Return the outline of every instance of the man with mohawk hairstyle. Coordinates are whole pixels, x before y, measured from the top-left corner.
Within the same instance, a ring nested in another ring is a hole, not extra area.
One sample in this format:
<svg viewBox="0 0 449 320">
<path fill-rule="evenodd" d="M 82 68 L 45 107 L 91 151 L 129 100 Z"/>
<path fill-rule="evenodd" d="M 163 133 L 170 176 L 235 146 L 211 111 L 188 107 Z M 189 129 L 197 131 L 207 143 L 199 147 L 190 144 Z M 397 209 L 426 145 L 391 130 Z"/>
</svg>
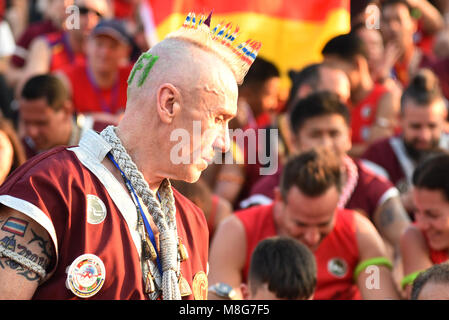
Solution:
<svg viewBox="0 0 449 320">
<path fill-rule="evenodd" d="M 239 48 L 232 44 L 222 45 L 222 39 L 210 31 L 211 16 L 196 23 L 194 14 L 189 14 L 183 26 L 146 52 L 139 58 L 129 76 L 126 110 L 118 127 L 109 126 L 100 133 L 89 131 L 82 137 L 79 146 L 57 148 L 34 158 L 16 171 L 0 188 L 0 266 L 0 299 L 207 299 L 208 245 L 208 234 L 206 221 L 201 210 L 171 187 L 169 179 L 195 182 L 212 158 L 215 148 L 225 152 L 229 147 L 228 121 L 236 115 L 237 101 L 237 83 L 241 83 L 260 45 L 252 42 Z M 202 130 L 193 130 L 196 124 Z"/>
</svg>

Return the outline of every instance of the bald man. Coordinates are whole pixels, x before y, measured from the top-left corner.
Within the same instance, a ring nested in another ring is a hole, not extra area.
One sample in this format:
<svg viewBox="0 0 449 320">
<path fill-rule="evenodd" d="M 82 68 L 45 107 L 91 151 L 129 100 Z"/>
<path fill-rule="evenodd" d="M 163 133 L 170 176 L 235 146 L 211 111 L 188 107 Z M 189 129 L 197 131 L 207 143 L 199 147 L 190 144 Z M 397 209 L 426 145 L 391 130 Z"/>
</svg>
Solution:
<svg viewBox="0 0 449 320">
<path fill-rule="evenodd" d="M 196 21 L 195 27 L 189 27 L 193 20 L 189 14 L 181 30 L 170 35 L 139 58 L 129 76 L 127 108 L 118 127 L 109 126 L 99 134 L 93 131 L 87 132 L 82 138 L 78 147 L 61 147 L 35 157 L 18 170 L 0 189 L 0 276 L 0 299 L 207 299 L 208 230 L 203 213 L 192 203 L 171 187 L 169 179 L 195 182 L 212 158 L 215 149 L 226 151 L 229 147 L 228 122 L 237 112 L 237 84 L 242 82 L 244 75 L 251 64 L 250 57 L 243 61 L 228 48 L 213 40 L 209 26 Z M 255 49 L 250 52 L 255 58 L 258 44 L 250 43 Z"/>
</svg>

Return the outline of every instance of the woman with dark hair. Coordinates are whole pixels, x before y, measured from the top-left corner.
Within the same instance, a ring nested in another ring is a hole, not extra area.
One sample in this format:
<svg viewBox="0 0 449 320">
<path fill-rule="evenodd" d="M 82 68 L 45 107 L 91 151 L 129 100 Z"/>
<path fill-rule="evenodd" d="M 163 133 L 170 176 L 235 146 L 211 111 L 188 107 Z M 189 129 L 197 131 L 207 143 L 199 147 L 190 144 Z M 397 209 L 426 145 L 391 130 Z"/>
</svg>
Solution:
<svg viewBox="0 0 449 320">
<path fill-rule="evenodd" d="M 6 177 L 11 173 L 18 167 L 26 161 L 25 152 L 23 146 L 20 141 L 14 128 L 10 121 L 2 116 L 0 116 L 0 184 L 2 184 Z"/>
<path fill-rule="evenodd" d="M 415 223 L 408 228 L 401 237 L 401 251 L 403 260 L 404 278 L 401 285 L 406 289 L 408 297 L 410 297 L 411 289 L 411 285 L 416 277 L 423 271 L 429 268 L 433 265 L 446 262 L 449 258 L 449 153 L 441 151 L 431 155 L 420 163 L 415 170 L 412 179 L 414 187 L 413 194 L 414 203 L 417 209 L 415 213 Z"/>
</svg>

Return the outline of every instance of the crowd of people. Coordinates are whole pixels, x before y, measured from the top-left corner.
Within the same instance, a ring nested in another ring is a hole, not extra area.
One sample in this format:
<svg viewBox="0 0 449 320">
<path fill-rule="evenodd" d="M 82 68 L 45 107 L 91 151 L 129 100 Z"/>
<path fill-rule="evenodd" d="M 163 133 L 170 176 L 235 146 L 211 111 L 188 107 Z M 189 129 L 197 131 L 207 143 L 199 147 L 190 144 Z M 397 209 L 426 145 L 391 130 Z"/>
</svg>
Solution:
<svg viewBox="0 0 449 320">
<path fill-rule="evenodd" d="M 106 299 L 157 298 L 158 287 L 165 297 L 179 297 L 170 285 L 170 270 L 177 273 L 181 297 L 220 299 L 448 299 L 449 265 L 449 0 L 393 0 L 351 1 L 351 32 L 331 38 L 322 48 L 322 60 L 289 72 L 291 85 L 287 99 L 282 100 L 281 74 L 275 63 L 259 55 L 249 68 L 242 84 L 230 85 L 231 74 L 224 65 L 190 44 L 180 44 L 175 35 L 155 46 L 146 37 L 138 1 L 76 0 L 20 1 L 0 0 L 0 203 L 15 212 L 0 211 L 0 248 L 15 248 L 15 240 L 24 237 L 40 245 L 34 264 L 21 275 L 34 283 L 19 290 L 13 286 L 0 287 L 0 298 L 66 298 L 98 296 L 104 283 L 94 281 L 86 290 L 76 279 L 76 263 L 81 261 L 105 273 L 105 264 L 114 261 L 118 275 L 128 270 L 144 276 L 127 278 L 128 283 L 115 282 Z M 197 120 L 215 133 L 200 141 L 202 163 L 193 169 L 186 165 L 170 163 L 174 144 L 169 133 L 180 126 L 192 132 L 192 123 Z M 104 221 L 107 211 L 137 211 L 150 218 L 151 233 L 144 217 L 132 224 L 117 217 L 104 230 L 117 239 L 126 227 L 131 230 L 128 242 L 108 241 L 95 234 L 92 244 L 68 226 L 87 208 L 92 210 L 79 228 L 85 230 Z M 14 257 L 0 249 L 0 283 L 12 273 Z M 164 251 L 163 238 L 178 245 L 178 261 L 159 263 Z M 125 172 L 118 135 L 137 166 Z M 68 7 L 75 5 L 79 10 L 79 28 L 71 28 L 67 23 Z M 86 255 L 96 243 L 109 253 L 102 258 Z M 365 8 L 375 6 L 379 15 L 378 27 L 374 27 Z M 127 180 L 139 168 L 147 184 Z M 220 108 L 220 117 L 210 120 L 207 105 Z M 137 251 L 122 259 L 116 253 L 131 251 L 133 241 L 140 243 Z M 141 264 L 139 255 L 155 256 L 154 264 Z M 163 214 L 178 222 L 178 226 L 158 221 Z M 143 107 L 152 99 L 157 102 L 151 112 Z M 177 229 L 177 243 L 167 234 Z M 79 248 L 69 240 L 70 236 L 82 242 Z M 197 93 L 203 83 L 208 96 Z M 59 280 L 45 283 L 50 274 Z M 188 259 L 190 267 L 178 267 Z M 35 221 L 24 219 L 20 211 Z"/>
</svg>

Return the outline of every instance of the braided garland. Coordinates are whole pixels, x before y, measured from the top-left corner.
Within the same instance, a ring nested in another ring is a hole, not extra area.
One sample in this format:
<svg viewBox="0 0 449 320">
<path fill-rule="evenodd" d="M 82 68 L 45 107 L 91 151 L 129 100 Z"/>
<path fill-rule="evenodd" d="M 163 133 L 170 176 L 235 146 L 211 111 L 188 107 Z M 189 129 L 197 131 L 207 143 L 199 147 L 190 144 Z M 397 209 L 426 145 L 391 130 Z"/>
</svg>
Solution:
<svg viewBox="0 0 449 320">
<path fill-rule="evenodd" d="M 162 264 L 162 292 L 164 300 L 180 300 L 181 296 L 178 284 L 177 271 L 177 233 L 175 212 L 176 213 L 174 198 L 168 179 L 164 179 L 159 189 L 159 193 L 161 198 L 161 205 L 156 199 L 154 194 L 145 180 L 142 173 L 138 169 L 136 165 L 126 151 L 116 134 L 114 126 L 107 126 L 100 134 L 112 147 L 111 152 L 117 163 L 131 183 L 137 194 L 141 198 L 148 210 L 160 232 L 160 256 Z"/>
</svg>

